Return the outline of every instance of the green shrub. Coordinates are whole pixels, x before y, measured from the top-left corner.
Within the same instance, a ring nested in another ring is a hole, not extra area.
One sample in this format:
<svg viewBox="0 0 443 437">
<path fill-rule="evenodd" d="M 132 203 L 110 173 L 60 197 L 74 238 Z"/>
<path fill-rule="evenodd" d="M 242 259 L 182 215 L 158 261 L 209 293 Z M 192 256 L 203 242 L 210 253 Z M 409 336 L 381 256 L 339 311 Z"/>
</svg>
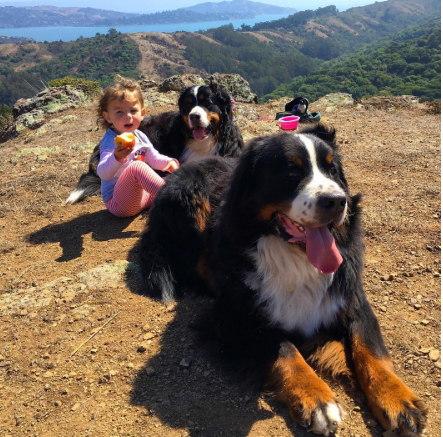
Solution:
<svg viewBox="0 0 443 437">
<path fill-rule="evenodd" d="M 0 130 L 5 127 L 7 127 L 12 120 L 13 116 L 12 107 L 11 109 L 8 105 L 0 104 Z"/>
<path fill-rule="evenodd" d="M 98 96 L 101 91 L 101 87 L 97 81 L 92 81 L 74 77 L 68 76 L 63 78 L 50 81 L 48 84 L 51 87 L 57 87 L 69 85 L 77 88 L 81 88 L 84 93 L 91 97 Z"/>
</svg>

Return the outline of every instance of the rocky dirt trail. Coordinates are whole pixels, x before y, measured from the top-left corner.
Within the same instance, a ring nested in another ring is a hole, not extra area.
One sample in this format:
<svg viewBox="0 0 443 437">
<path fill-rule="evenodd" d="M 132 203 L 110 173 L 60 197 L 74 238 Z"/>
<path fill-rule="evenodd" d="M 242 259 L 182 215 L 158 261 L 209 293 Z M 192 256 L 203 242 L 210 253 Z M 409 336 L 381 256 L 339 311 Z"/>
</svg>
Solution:
<svg viewBox="0 0 443 437">
<path fill-rule="evenodd" d="M 45 116 L 45 132 L 27 129 L 1 145 L 2 160 L 0 164 L 0 273 L 0 436 L 227 436 L 232 437 L 307 436 L 307 432 L 293 423 L 285 408 L 269 397 L 236 385 L 217 362 L 201 348 L 190 325 L 198 312 L 210 301 L 191 297 L 167 307 L 139 294 L 134 247 L 147 219 L 147 213 L 130 219 L 115 219 L 104 208 L 98 196 L 73 206 L 64 206 L 64 201 L 87 165 L 89 154 L 102 135 L 94 125 L 94 103 Z M 348 106 L 325 99 L 310 105 L 310 110 L 322 112 L 322 120 L 336 127 L 351 191 L 363 193 L 365 240 L 367 246 L 364 283 L 371 303 L 378 317 L 397 372 L 429 406 L 429 436 L 440 435 L 440 368 L 441 211 L 440 198 L 440 114 L 430 113 L 426 105 L 396 106 L 395 99 L 377 107 L 368 104 Z M 342 437 L 383 436 L 383 430 L 375 421 L 360 390 L 348 381 L 332 381 L 326 376 L 348 413 L 338 434 Z M 284 105 L 284 99 L 263 105 L 238 103 L 239 122 L 246 139 L 280 131 L 274 116 Z M 148 108 L 148 115 L 173 108 L 172 104 Z"/>
</svg>

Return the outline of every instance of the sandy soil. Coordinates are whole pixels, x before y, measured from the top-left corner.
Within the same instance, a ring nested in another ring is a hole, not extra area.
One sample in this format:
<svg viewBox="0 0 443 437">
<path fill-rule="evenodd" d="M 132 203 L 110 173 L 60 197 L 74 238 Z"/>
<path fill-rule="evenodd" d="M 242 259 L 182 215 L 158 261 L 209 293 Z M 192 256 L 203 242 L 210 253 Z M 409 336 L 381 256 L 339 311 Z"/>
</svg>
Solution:
<svg viewBox="0 0 443 437">
<path fill-rule="evenodd" d="M 237 386 L 197 342 L 190 324 L 208 299 L 188 298 L 169 307 L 137 294 L 137 286 L 123 273 L 126 262 L 135 260 L 134 247 L 147 219 L 146 214 L 129 219 L 116 219 L 106 212 L 98 197 L 70 207 L 62 204 L 87 165 L 89 153 L 103 134 L 95 129 L 92 105 L 51 117 L 56 118 L 71 114 L 77 119 L 55 124 L 43 136 L 31 131 L 0 145 L 0 224 L 2 235 L 0 243 L 0 436 L 191 436 L 268 437 L 307 436 L 307 432 L 292 422 L 284 406 L 262 394 Z M 336 126 L 351 192 L 364 194 L 364 224 L 367 249 L 364 282 L 369 299 L 380 321 L 397 372 L 426 403 L 429 409 L 429 436 L 440 436 L 440 331 L 441 244 L 440 227 L 440 115 L 427 113 L 423 105 L 410 110 L 342 108 L 329 112 L 326 107 L 309 106 L 312 111 L 322 111 L 323 120 Z M 349 412 L 338 434 L 342 437 L 383 436 L 383 430 L 373 419 L 362 393 L 349 381 L 332 381 L 326 377 Z M 272 104 L 258 106 L 238 104 L 240 123 L 246 138 L 279 131 L 273 115 L 282 108 Z M 261 118 L 242 120 L 245 113 L 257 113 Z M 155 113 L 163 108 L 150 108 Z"/>
</svg>

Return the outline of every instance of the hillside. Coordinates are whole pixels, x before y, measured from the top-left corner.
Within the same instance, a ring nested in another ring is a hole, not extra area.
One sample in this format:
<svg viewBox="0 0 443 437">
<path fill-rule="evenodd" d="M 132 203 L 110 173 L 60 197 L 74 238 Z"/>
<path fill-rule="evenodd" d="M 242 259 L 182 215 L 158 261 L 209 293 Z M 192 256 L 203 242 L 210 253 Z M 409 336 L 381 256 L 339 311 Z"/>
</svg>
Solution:
<svg viewBox="0 0 443 437">
<path fill-rule="evenodd" d="M 413 94 L 424 100 L 436 100 L 441 99 L 441 19 L 436 19 L 417 26 L 413 26 L 385 40 L 368 45 L 352 54 L 332 62 L 326 63 L 319 69 L 303 77 L 294 78 L 289 84 L 281 84 L 271 93 L 262 97 L 263 101 L 285 95 L 305 95 L 309 100 L 314 100 L 329 92 L 341 92 L 350 93 L 357 99 L 378 95 L 392 95 Z"/>
<path fill-rule="evenodd" d="M 100 35 L 90 39 L 85 39 L 70 43 L 56 42 L 44 44 L 0 45 L 0 53 L 5 53 L 0 59 L 0 102 L 12 106 L 18 98 L 32 96 L 36 91 L 44 88 L 49 81 L 67 76 L 74 76 L 91 80 L 97 80 L 103 86 L 107 85 L 112 79 L 116 73 L 137 78 L 141 77 L 137 67 L 142 57 L 138 45 L 127 36 L 111 30 L 107 35 Z M 38 62 L 39 58 L 43 62 Z"/>
<path fill-rule="evenodd" d="M 102 135 L 95 125 L 95 102 L 86 103 L 74 109 L 68 106 L 61 112 L 45 113 L 39 128 L 23 130 L 14 138 L 0 144 L 0 225 L 3 231 L 0 246 L 0 342 L 1 436 L 89 436 L 208 437 L 309 437 L 309 433 L 294 424 L 285 408 L 274 399 L 239 386 L 224 372 L 218 360 L 205 353 L 191 326 L 197 311 L 209 303 L 207 299 L 190 297 L 168 307 L 139 294 L 134 248 L 149 216 L 145 214 L 129 219 L 117 219 L 106 212 L 98 196 L 71 207 L 62 204 L 86 167 L 90 152 Z M 440 114 L 433 112 L 428 104 L 411 104 L 412 98 L 374 98 L 357 105 L 347 96 L 328 96 L 310 104 L 313 111 L 321 111 L 324 123 L 335 126 L 351 193 L 363 193 L 363 217 L 366 257 L 363 281 L 370 302 L 380 322 L 397 374 L 425 401 L 429 409 L 429 436 L 440 436 L 441 402 L 440 314 L 441 296 Z M 334 381 L 325 375 L 348 414 L 338 435 L 368 437 L 383 436 L 382 428 L 377 425 L 360 390 L 348 381 Z M 274 117 L 290 96 L 261 105 L 238 102 L 239 125 L 245 139 L 280 132 Z M 176 108 L 178 92 L 161 93 L 147 81 L 144 85 L 149 115 Z M 189 369 L 179 365 L 184 357 L 192 360 Z"/>
</svg>

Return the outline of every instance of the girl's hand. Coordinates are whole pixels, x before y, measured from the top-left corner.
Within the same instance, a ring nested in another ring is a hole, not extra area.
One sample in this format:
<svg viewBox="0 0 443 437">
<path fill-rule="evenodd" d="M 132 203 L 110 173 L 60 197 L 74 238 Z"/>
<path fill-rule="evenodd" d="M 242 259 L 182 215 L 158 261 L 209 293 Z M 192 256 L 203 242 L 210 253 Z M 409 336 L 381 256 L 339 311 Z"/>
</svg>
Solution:
<svg viewBox="0 0 443 437">
<path fill-rule="evenodd" d="M 134 146 L 130 147 L 116 147 L 114 150 L 114 155 L 117 161 L 123 163 L 132 151 L 134 147 Z"/>
<path fill-rule="evenodd" d="M 167 166 L 165 167 L 163 171 L 172 173 L 173 172 L 179 168 L 179 166 L 175 160 L 171 160 Z"/>
</svg>

